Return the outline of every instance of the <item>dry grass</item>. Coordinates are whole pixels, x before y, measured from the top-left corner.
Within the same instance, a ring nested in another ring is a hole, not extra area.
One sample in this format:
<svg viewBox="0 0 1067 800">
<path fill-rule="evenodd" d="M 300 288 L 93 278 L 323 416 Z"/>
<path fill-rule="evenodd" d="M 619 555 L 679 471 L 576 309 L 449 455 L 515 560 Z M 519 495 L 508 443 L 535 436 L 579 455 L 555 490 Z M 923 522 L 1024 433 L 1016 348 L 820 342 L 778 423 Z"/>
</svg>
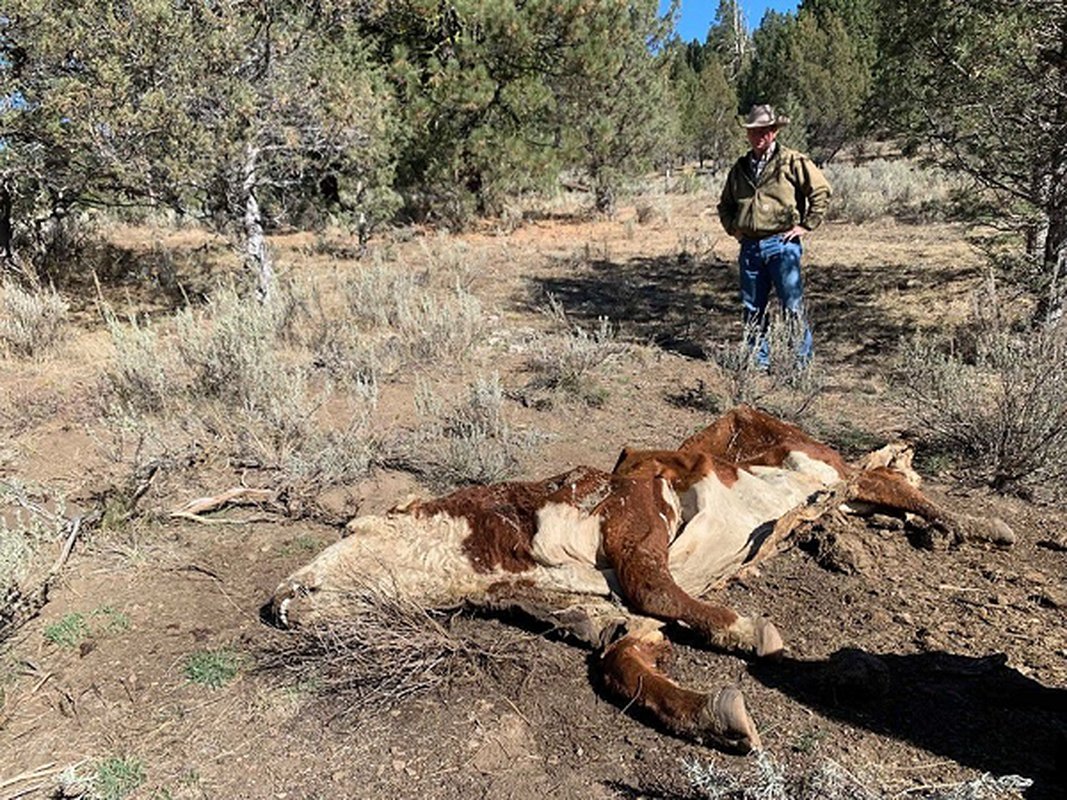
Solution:
<svg viewBox="0 0 1067 800">
<path fill-rule="evenodd" d="M 346 595 L 338 600 L 338 605 L 351 611 L 337 615 L 332 622 L 289 632 L 259 659 L 259 670 L 286 675 L 294 685 L 312 688 L 317 694 L 340 698 L 353 709 L 389 706 L 416 695 L 445 688 L 458 680 L 484 679 L 492 668 L 522 657 L 516 649 L 521 635 L 508 629 L 494 637 L 462 635 L 453 629 L 451 616 L 427 610 L 389 586 L 372 585 L 352 575 Z"/>
<path fill-rule="evenodd" d="M 760 365 L 755 344 L 761 335 L 758 323 L 750 322 L 737 342 L 708 342 L 704 348 L 718 368 L 726 395 L 726 407 L 743 404 L 763 408 L 787 420 L 798 422 L 806 417 L 824 387 L 825 380 L 816 355 L 804 365 L 798 363 L 796 352 L 801 333 L 799 322 L 794 318 L 781 315 L 776 309 L 770 308 L 767 328 L 763 335 L 768 345 L 769 364 Z"/>
<path fill-rule="evenodd" d="M 809 774 L 791 774 L 766 751 L 759 751 L 749 775 L 742 779 L 718 766 L 714 761 L 702 762 L 694 760 L 682 761 L 683 774 L 697 796 L 709 800 L 889 800 L 902 794 L 880 786 L 878 781 L 868 776 L 854 774 L 834 761 L 825 761 Z M 927 800 L 1000 800 L 1004 798 L 1021 797 L 1021 791 L 1033 784 L 1029 779 L 1014 775 L 999 777 L 986 774 L 974 779 L 946 785 L 933 785 L 929 787 L 908 787 L 907 796 Z"/>
<path fill-rule="evenodd" d="M 28 292 L 12 280 L 0 281 L 0 347 L 18 358 L 31 358 L 38 357 L 56 346 L 64 335 L 68 305 L 53 288 L 40 287 Z"/>
<path fill-rule="evenodd" d="M 0 599 L 17 587 L 33 568 L 42 549 L 56 542 L 63 534 L 66 521 L 63 515 L 64 501 L 61 495 L 56 500 L 56 513 L 47 512 L 41 505 L 48 496 L 48 492 L 27 486 L 18 480 L 0 481 Z"/>
<path fill-rule="evenodd" d="M 861 164 L 833 163 L 827 166 L 825 173 L 835 193 L 828 218 L 861 223 L 887 216 L 912 219 L 928 222 L 945 219 L 950 215 L 952 194 L 959 187 L 959 182 L 940 170 L 923 168 L 913 162 L 898 159 L 894 160 L 876 159 Z"/>
<path fill-rule="evenodd" d="M 589 330 L 573 322 L 555 297 L 549 294 L 543 312 L 558 332 L 535 335 L 529 344 L 530 352 L 525 367 L 535 375 L 526 388 L 536 391 L 546 390 L 558 397 L 572 398 L 590 406 L 602 406 L 608 397 L 598 379 L 601 374 L 632 352 L 631 345 L 618 341 L 616 330 L 606 317 L 599 318 L 596 330 Z"/>
<path fill-rule="evenodd" d="M 1029 328 L 1010 323 L 1010 309 L 999 299 L 992 279 L 975 297 L 972 325 L 949 337 L 917 336 L 902 346 L 898 382 L 907 408 L 921 437 L 936 449 L 958 460 L 962 472 L 999 490 L 1027 493 L 1038 491 L 1062 497 L 1067 476 L 1067 464 L 1062 457 L 1067 445 L 1067 322 Z"/>
</svg>

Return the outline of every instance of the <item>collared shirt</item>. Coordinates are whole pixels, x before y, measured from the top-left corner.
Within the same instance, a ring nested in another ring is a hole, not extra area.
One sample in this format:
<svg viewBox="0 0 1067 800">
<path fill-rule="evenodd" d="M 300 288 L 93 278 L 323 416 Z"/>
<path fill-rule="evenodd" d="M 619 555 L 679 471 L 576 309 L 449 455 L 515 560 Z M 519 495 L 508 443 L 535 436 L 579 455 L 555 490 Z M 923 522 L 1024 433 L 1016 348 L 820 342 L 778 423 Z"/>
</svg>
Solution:
<svg viewBox="0 0 1067 800">
<path fill-rule="evenodd" d="M 777 148 L 777 142 L 772 142 L 764 153 L 762 157 L 757 157 L 753 151 L 750 151 L 749 158 L 749 165 L 752 171 L 755 181 L 758 182 L 763 171 L 775 153 Z"/>
</svg>

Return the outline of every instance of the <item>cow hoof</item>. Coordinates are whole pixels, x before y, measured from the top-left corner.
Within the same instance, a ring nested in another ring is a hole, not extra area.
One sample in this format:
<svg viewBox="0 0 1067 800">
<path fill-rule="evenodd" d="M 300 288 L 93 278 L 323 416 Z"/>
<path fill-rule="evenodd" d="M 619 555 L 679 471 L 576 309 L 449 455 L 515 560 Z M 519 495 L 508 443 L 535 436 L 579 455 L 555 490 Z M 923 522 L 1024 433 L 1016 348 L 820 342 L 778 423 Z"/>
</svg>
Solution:
<svg viewBox="0 0 1067 800">
<path fill-rule="evenodd" d="M 782 654 L 784 647 L 783 641 L 775 626 L 768 619 L 758 618 L 755 625 L 755 647 L 756 655 L 761 658 L 779 658 Z"/>
<path fill-rule="evenodd" d="M 762 747 L 762 743 L 753 721 L 747 711 L 742 692 L 738 688 L 728 687 L 720 691 L 705 709 L 705 716 L 710 712 L 710 719 L 705 719 L 706 735 L 717 744 L 727 749 L 745 753 Z"/>
</svg>

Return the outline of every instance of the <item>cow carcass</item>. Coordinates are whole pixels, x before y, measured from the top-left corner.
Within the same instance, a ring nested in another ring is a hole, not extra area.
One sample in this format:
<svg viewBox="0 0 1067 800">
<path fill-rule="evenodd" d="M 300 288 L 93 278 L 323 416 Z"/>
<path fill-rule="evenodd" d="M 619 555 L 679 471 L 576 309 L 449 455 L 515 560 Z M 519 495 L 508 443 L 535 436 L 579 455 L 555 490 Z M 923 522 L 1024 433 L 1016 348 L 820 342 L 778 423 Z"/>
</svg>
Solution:
<svg viewBox="0 0 1067 800">
<path fill-rule="evenodd" d="M 784 645 L 776 627 L 760 613 L 743 614 L 707 598 L 732 578 L 789 545 L 798 527 L 839 509 L 914 514 L 955 540 L 977 539 L 1010 546 L 1014 536 L 1004 522 L 951 513 L 923 496 L 904 450 L 887 447 L 855 466 L 799 429 L 754 409 L 740 406 L 672 451 L 623 450 L 612 473 L 584 466 L 544 480 L 469 487 L 437 499 L 411 502 L 383 516 L 361 516 L 350 523 L 348 535 L 281 583 L 269 604 L 275 619 L 284 627 L 328 622 L 331 616 L 360 613 L 353 586 L 380 586 L 433 609 L 464 605 L 522 609 L 600 650 L 604 685 L 623 703 L 639 706 L 669 729 L 742 752 L 761 745 L 740 690 L 728 686 L 712 694 L 689 690 L 670 679 L 661 667 L 671 647 L 663 632 L 667 623 L 683 624 L 711 646 L 763 658 L 778 656 Z"/>
</svg>

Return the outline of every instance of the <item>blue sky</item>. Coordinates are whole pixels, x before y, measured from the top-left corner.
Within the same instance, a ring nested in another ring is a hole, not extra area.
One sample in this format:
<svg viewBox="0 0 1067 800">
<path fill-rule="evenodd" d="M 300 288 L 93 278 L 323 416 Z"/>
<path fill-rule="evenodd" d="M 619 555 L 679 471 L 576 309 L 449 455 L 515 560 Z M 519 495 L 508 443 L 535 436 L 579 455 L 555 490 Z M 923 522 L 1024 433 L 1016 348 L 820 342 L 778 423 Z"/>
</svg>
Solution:
<svg viewBox="0 0 1067 800">
<path fill-rule="evenodd" d="M 718 8 L 718 0 L 682 0 L 678 31 L 684 41 L 696 39 L 703 43 L 712 19 Z M 745 14 L 750 29 L 758 27 L 764 14 L 768 10 L 783 12 L 795 11 L 798 4 L 797 0 L 741 0 L 741 6 Z M 665 10 L 670 4 L 670 0 L 660 0 L 661 9 Z"/>
</svg>

